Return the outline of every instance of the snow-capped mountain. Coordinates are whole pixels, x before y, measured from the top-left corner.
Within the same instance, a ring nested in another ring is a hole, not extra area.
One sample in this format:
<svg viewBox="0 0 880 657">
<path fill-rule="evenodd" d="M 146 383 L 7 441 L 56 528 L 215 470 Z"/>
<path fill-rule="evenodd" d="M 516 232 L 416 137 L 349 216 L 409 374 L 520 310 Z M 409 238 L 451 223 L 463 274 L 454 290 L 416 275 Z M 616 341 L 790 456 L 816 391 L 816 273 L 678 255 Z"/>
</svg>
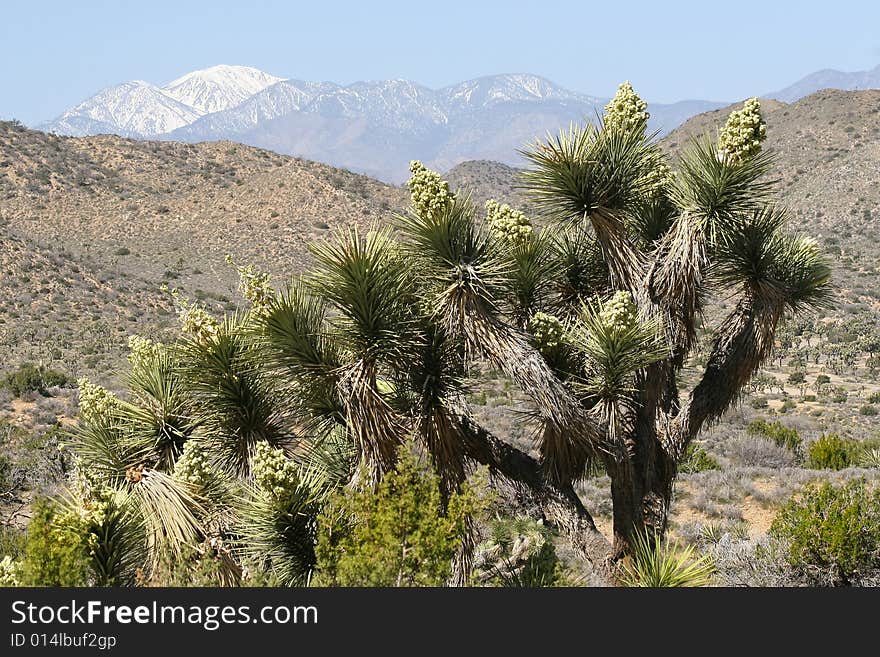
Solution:
<svg viewBox="0 0 880 657">
<path fill-rule="evenodd" d="M 192 123 L 205 114 L 228 109 L 237 105 L 267 87 L 279 82 L 281 78 L 250 67 L 221 65 L 191 72 L 161 87 L 139 80 L 126 82 L 103 90 L 51 121 L 36 127 L 49 132 L 73 136 L 108 133 L 131 137 L 154 137 Z"/>
<path fill-rule="evenodd" d="M 192 123 L 176 130 L 169 137 L 186 141 L 195 141 L 215 135 L 236 135 L 250 130 L 263 123 L 292 112 L 301 111 L 320 95 L 338 89 L 339 85 L 321 82 L 317 83 L 294 80 L 285 80 L 276 83 L 256 93 L 234 108 L 205 115 Z"/>
<path fill-rule="evenodd" d="M 205 140 L 228 138 L 257 128 L 275 119 L 295 113 L 316 114 L 329 119 L 362 119 L 373 125 L 398 130 L 405 134 L 412 132 L 420 133 L 443 126 L 474 112 L 486 111 L 501 104 L 526 103 L 536 109 L 549 103 L 570 102 L 594 108 L 605 102 L 600 99 L 568 91 L 540 77 L 531 75 L 498 75 L 469 81 L 437 90 L 433 90 L 406 80 L 358 82 L 345 86 L 328 83 L 310 83 L 294 80 L 279 82 L 254 95 L 242 104 L 225 111 L 210 114 L 167 135 L 172 139 Z"/>
<path fill-rule="evenodd" d="M 470 109 L 483 109 L 499 103 L 518 101 L 526 102 L 557 101 L 574 101 L 597 105 L 604 103 L 601 99 L 569 91 L 540 76 L 515 74 L 490 76 L 467 81 L 441 89 L 439 93 L 446 103 L 461 110 Z"/>
<path fill-rule="evenodd" d="M 175 99 L 164 90 L 147 82 L 137 80 L 123 83 L 103 90 L 69 110 L 51 122 L 38 127 L 46 131 L 75 136 L 104 133 L 112 133 L 128 137 L 153 136 L 168 132 L 196 120 L 202 114 L 197 110 Z"/>
<path fill-rule="evenodd" d="M 517 149 L 539 136 L 576 122 L 593 119 L 608 100 L 570 91 L 536 75 L 518 74 L 487 76 L 435 90 L 407 80 L 363 81 L 347 85 L 282 79 L 254 68 L 222 65 L 191 72 L 161 87 L 137 80 L 106 89 L 40 129 L 75 136 L 110 132 L 131 137 L 189 141 L 230 140 L 334 164 L 394 182 L 405 180 L 411 159 L 419 159 L 442 170 L 468 159 L 491 159 L 514 165 L 521 162 Z M 694 114 L 724 105 L 702 101 L 688 101 L 671 105 L 651 105 L 652 126 L 667 132 Z"/>
<path fill-rule="evenodd" d="M 570 91 L 536 75 L 493 75 L 435 90 L 404 80 L 358 82 L 346 86 L 290 80 L 273 84 L 236 107 L 207 115 L 162 137 L 185 141 L 231 140 L 358 170 L 394 183 L 406 178 L 410 159 L 420 159 L 442 170 L 468 159 L 490 159 L 512 164 L 521 163 L 517 151 L 523 144 L 569 123 L 592 119 L 608 100 Z M 723 106 L 703 101 L 687 101 L 675 105 L 651 105 L 652 127 L 669 131 L 694 114 Z"/>
<path fill-rule="evenodd" d="M 225 110 L 238 105 L 260 91 L 283 79 L 251 67 L 219 65 L 188 73 L 162 87 L 168 94 L 180 102 L 194 108 L 204 114 Z"/>
</svg>

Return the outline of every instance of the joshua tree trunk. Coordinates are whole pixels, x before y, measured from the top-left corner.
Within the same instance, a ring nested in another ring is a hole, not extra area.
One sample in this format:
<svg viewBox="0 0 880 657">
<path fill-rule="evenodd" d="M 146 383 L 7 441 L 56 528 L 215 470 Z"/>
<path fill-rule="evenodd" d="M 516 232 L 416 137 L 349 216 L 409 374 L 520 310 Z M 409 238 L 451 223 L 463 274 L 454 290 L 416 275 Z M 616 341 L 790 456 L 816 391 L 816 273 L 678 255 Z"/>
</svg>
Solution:
<svg viewBox="0 0 880 657">
<path fill-rule="evenodd" d="M 635 537 L 646 532 L 652 534 L 665 532 L 677 465 L 656 440 L 647 444 L 638 442 L 635 454 L 627 455 L 620 459 L 610 458 L 606 460 L 606 469 L 611 479 L 611 489 L 613 505 L 613 556 L 616 561 L 627 553 Z"/>
</svg>

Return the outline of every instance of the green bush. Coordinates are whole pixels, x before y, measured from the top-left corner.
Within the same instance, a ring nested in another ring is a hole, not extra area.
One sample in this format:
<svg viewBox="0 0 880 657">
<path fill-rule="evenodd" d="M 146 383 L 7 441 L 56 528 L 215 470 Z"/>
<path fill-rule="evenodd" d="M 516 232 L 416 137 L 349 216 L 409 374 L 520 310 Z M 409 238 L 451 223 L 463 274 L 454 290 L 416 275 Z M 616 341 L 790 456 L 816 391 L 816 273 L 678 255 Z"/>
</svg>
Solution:
<svg viewBox="0 0 880 657">
<path fill-rule="evenodd" d="M 705 450 L 692 442 L 687 449 L 684 458 L 679 465 L 679 472 L 688 474 L 692 473 L 696 473 L 708 470 L 719 470 L 721 467 L 717 460 L 709 454 Z"/>
<path fill-rule="evenodd" d="M 858 480 L 837 488 L 826 482 L 818 488 L 812 488 L 788 501 L 779 512 L 770 529 L 771 536 L 782 540 L 788 546 L 786 558 L 790 565 L 816 579 L 836 584 L 850 584 L 855 576 L 880 566 L 880 493 L 869 491 L 864 481 Z"/>
<path fill-rule="evenodd" d="M 880 391 L 872 393 L 873 394 L 869 395 L 867 401 L 872 404 L 875 404 L 880 403 Z"/>
<path fill-rule="evenodd" d="M 58 386 L 65 386 L 70 384 L 69 378 L 65 373 L 28 363 L 23 363 L 18 369 L 11 373 L 6 375 L 2 382 L 5 387 L 9 388 L 14 395 L 20 396 L 28 392 L 38 392 L 44 394 L 47 388 Z"/>
<path fill-rule="evenodd" d="M 866 416 L 877 416 L 878 412 L 876 407 L 870 404 L 865 404 L 860 407 L 859 411 L 861 415 Z"/>
<path fill-rule="evenodd" d="M 844 439 L 835 434 L 823 435 L 809 446 L 807 458 L 807 467 L 814 469 L 823 469 L 840 470 L 852 465 L 852 455 L 855 445 L 854 441 Z"/>
<path fill-rule="evenodd" d="M 315 549 L 316 565 L 313 583 L 322 586 L 442 586 L 452 574 L 452 562 L 468 531 L 469 520 L 484 504 L 470 488 L 451 495 L 444 512 L 438 477 L 420 466 L 414 457 L 405 454 L 394 471 L 386 475 L 374 491 L 339 494 L 322 512 L 318 520 L 318 541 Z"/>
<path fill-rule="evenodd" d="M 20 583 L 25 586 L 87 586 L 90 570 L 90 557 L 86 539 L 86 528 L 78 526 L 76 515 L 67 513 L 51 500 L 40 498 L 33 505 L 31 519 L 28 525 L 24 554 L 19 573 Z"/>
<path fill-rule="evenodd" d="M 803 441 L 797 430 L 785 426 L 778 421 L 769 423 L 762 419 L 756 419 L 749 423 L 746 430 L 749 435 L 765 437 L 771 440 L 777 445 L 788 449 L 794 452 L 799 452 L 802 446 Z"/>
<path fill-rule="evenodd" d="M 18 561 L 24 555 L 25 545 L 25 533 L 17 528 L 4 526 L 0 525 L 0 558 L 8 556 Z"/>
</svg>

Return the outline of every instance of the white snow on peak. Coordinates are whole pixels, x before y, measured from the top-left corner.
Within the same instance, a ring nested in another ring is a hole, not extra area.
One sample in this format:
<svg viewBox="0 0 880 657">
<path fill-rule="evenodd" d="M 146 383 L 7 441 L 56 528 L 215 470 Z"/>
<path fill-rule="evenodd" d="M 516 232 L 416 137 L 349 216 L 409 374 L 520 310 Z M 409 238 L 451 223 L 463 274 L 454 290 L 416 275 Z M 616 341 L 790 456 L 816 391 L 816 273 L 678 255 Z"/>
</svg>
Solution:
<svg viewBox="0 0 880 657">
<path fill-rule="evenodd" d="M 47 126 L 48 131 L 76 136 L 95 133 L 90 126 L 101 126 L 102 131 L 110 130 L 124 136 L 150 136 L 157 135 L 190 123 L 200 116 L 201 112 L 176 100 L 161 89 L 145 81 L 135 80 L 106 88 L 63 114 Z"/>
<path fill-rule="evenodd" d="M 450 86 L 440 90 L 448 102 L 456 105 L 468 107 L 487 107 L 500 102 L 519 101 L 572 101 L 598 103 L 599 99 L 572 92 L 557 85 L 542 77 L 528 74 L 503 74 L 470 80 Z"/>
<path fill-rule="evenodd" d="M 241 66 L 219 65 L 188 73 L 168 83 L 163 89 L 172 97 L 204 114 L 224 110 L 238 105 L 260 91 L 282 80 L 281 78 L 251 67 Z"/>
<path fill-rule="evenodd" d="M 287 80 L 248 66 L 219 65 L 190 72 L 160 87 L 141 80 L 131 81 L 105 89 L 40 128 L 48 131 L 77 136 L 109 132 L 129 137 L 149 138 L 174 132 L 173 139 L 226 138 L 257 128 L 261 124 L 295 112 L 317 114 L 329 117 L 365 118 L 394 130 L 422 132 L 504 104 L 576 103 L 597 106 L 600 99 L 569 91 L 539 76 L 526 74 L 494 75 L 466 81 L 441 89 L 431 89 L 405 79 L 366 81 L 344 85 Z"/>
</svg>

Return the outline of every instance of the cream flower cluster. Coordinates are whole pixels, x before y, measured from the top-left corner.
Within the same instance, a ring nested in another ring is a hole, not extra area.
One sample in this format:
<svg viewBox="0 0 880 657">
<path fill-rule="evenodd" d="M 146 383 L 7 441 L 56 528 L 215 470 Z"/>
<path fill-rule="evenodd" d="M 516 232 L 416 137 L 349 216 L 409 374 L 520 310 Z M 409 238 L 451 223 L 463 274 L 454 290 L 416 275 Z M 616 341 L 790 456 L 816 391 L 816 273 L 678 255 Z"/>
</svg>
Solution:
<svg viewBox="0 0 880 657">
<path fill-rule="evenodd" d="M 745 102 L 742 109 L 731 112 L 726 123 L 719 132 L 718 148 L 721 153 L 733 161 L 738 162 L 753 156 L 760 151 L 762 142 L 766 139 L 766 125 L 763 120 L 759 100 L 754 97 Z"/>
<path fill-rule="evenodd" d="M 177 288 L 170 289 L 167 285 L 162 285 L 161 291 L 169 293 L 177 307 L 178 314 L 181 324 L 181 329 L 184 334 L 194 338 L 197 342 L 206 343 L 213 339 L 219 333 L 220 323 L 200 306 L 189 302 L 181 296 Z"/>
<path fill-rule="evenodd" d="M 614 97 L 605 107 L 604 125 L 606 129 L 629 129 L 638 125 L 645 125 L 650 115 L 647 111 L 647 103 L 637 95 L 630 83 L 626 81 L 620 85 Z"/>
<path fill-rule="evenodd" d="M 448 183 L 441 178 L 439 174 L 426 168 L 420 161 L 412 161 L 410 165 L 411 176 L 407 184 L 410 191 L 413 209 L 420 217 L 428 218 L 445 209 L 454 202 L 454 195 L 450 192 Z"/>
<path fill-rule="evenodd" d="M 238 288 L 244 298 L 251 303 L 255 311 L 265 310 L 274 296 L 274 291 L 270 285 L 271 275 L 261 271 L 251 264 L 246 266 L 238 266 L 239 284 Z M 234 265 L 234 261 L 231 255 L 226 255 L 227 263 Z"/>
<path fill-rule="evenodd" d="M 185 442 L 183 450 L 174 467 L 174 476 L 179 480 L 191 484 L 196 487 L 203 488 L 211 479 L 212 470 L 205 445 L 198 440 L 190 439 Z"/>
<path fill-rule="evenodd" d="M 101 386 L 92 383 L 86 377 L 78 379 L 79 408 L 81 417 L 87 420 L 96 420 L 108 418 L 116 407 L 119 401 L 115 395 Z"/>
<path fill-rule="evenodd" d="M 106 489 L 97 489 L 92 491 L 90 496 L 82 499 L 81 503 L 75 511 L 78 515 L 77 519 L 83 523 L 86 527 L 100 528 L 105 523 L 109 509 L 110 509 L 112 492 Z"/>
<path fill-rule="evenodd" d="M 0 559 L 0 587 L 15 587 L 20 586 L 19 577 L 19 564 L 8 555 Z"/>
<path fill-rule="evenodd" d="M 619 328 L 621 330 L 626 330 L 635 326 L 638 322 L 637 310 L 631 294 L 627 291 L 617 291 L 607 302 L 603 304 L 602 309 L 599 314 L 600 319 L 606 326 Z"/>
<path fill-rule="evenodd" d="M 165 348 L 161 344 L 140 336 L 133 335 L 128 338 L 129 353 L 128 360 L 133 367 L 141 366 L 145 366 L 154 361 L 163 354 Z"/>
<path fill-rule="evenodd" d="M 662 192 L 673 180 L 673 172 L 666 162 L 659 158 L 656 163 L 650 170 L 646 177 L 646 189 L 649 196 L 653 198 L 659 197 Z"/>
<path fill-rule="evenodd" d="M 271 447 L 266 441 L 260 441 L 256 446 L 253 463 L 253 473 L 256 484 L 262 489 L 272 494 L 275 498 L 282 499 L 299 484 L 298 467 L 286 457 L 282 449 Z"/>
<path fill-rule="evenodd" d="M 219 332 L 219 325 L 218 321 L 202 308 L 194 305 L 188 305 L 181 310 L 182 331 L 186 334 L 191 336 L 201 343 L 207 342 L 214 338 Z"/>
<path fill-rule="evenodd" d="M 494 200 L 488 200 L 485 205 L 487 212 L 487 224 L 495 235 L 509 242 L 516 244 L 526 240 L 533 233 L 533 228 L 528 218 L 521 212 L 512 208 L 506 204 L 500 204 Z"/>
<path fill-rule="evenodd" d="M 562 342 L 565 331 L 563 324 L 559 318 L 555 316 L 541 312 L 536 312 L 529 320 L 528 327 L 530 332 L 541 349 L 552 349 L 559 346 Z"/>
</svg>

